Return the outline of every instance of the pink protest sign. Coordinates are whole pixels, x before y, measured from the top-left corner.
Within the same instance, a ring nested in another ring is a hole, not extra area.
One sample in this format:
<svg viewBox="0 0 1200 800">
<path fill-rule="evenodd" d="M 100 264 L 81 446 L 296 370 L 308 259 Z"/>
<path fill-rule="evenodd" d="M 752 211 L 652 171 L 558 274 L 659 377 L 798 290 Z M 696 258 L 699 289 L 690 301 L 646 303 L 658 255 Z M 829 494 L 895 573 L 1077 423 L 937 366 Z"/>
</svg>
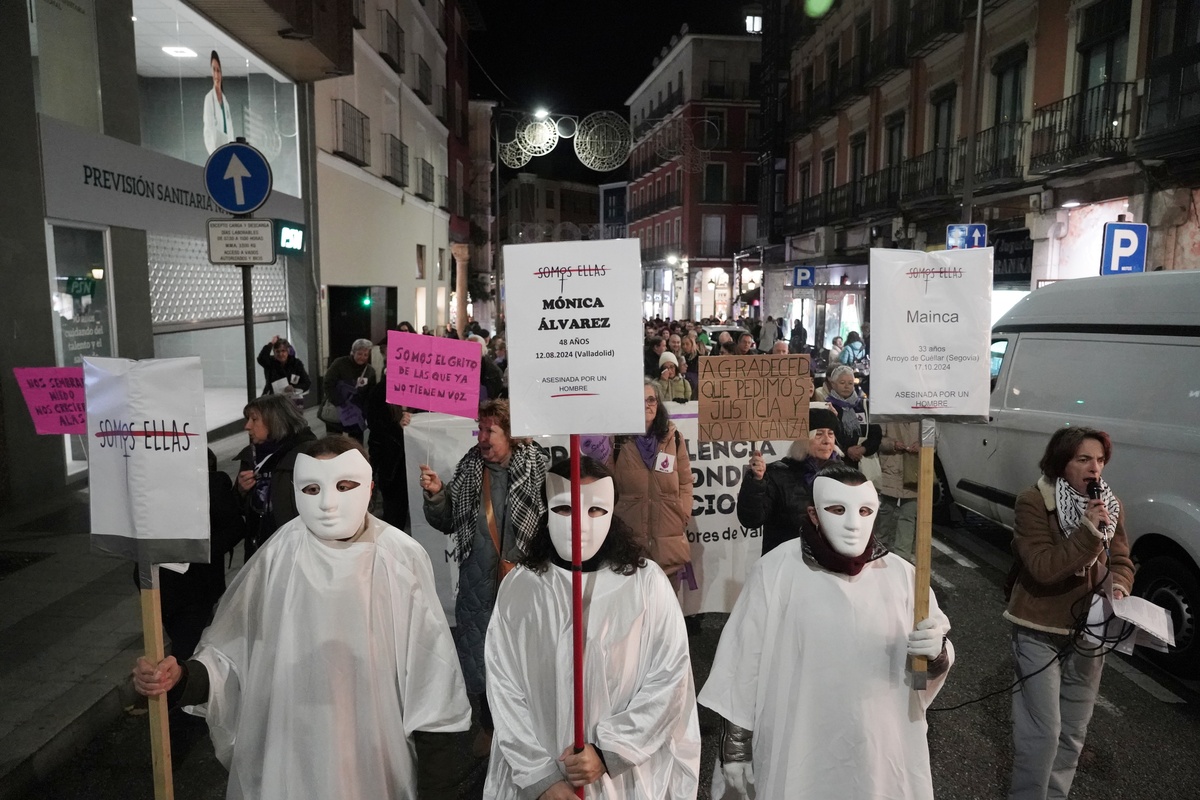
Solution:
<svg viewBox="0 0 1200 800">
<path fill-rule="evenodd" d="M 82 367 L 40 367 L 36 368 L 14 368 L 14 373 L 34 422 L 36 432 L 40 435 L 61 434 L 87 434 L 83 373 Z"/>
<path fill-rule="evenodd" d="M 389 331 L 388 338 L 386 377 L 386 398 L 388 403 L 475 419 L 478 410 L 480 386 L 481 347 L 478 343 L 439 337 Z"/>
</svg>

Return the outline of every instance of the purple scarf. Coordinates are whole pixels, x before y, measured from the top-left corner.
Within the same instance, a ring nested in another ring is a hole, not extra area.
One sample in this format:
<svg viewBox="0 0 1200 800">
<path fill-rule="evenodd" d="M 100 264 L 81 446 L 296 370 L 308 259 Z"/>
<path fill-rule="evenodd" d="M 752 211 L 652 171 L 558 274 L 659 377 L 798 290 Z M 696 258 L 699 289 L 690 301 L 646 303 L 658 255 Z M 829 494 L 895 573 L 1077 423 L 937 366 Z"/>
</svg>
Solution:
<svg viewBox="0 0 1200 800">
<path fill-rule="evenodd" d="M 644 462 L 648 470 L 654 470 L 660 442 L 658 438 L 651 433 L 642 436 L 632 437 Z"/>
</svg>

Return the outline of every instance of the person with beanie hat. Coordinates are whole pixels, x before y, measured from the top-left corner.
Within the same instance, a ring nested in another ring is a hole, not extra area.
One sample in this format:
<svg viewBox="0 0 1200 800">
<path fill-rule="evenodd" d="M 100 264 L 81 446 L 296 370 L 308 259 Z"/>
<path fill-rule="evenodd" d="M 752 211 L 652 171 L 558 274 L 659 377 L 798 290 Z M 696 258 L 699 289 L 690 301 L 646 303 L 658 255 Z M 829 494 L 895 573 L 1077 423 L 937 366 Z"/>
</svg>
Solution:
<svg viewBox="0 0 1200 800">
<path fill-rule="evenodd" d="M 837 417 L 824 402 L 810 403 L 808 439 L 794 442 L 785 457 L 768 465 L 758 450 L 752 454 L 739 491 L 737 506 L 738 520 L 745 527 L 763 529 L 762 550 L 763 556 L 782 543 L 798 536 L 801 522 L 805 518 L 812 485 L 817 473 L 827 465 L 842 461 L 836 446 Z"/>
<path fill-rule="evenodd" d="M 691 386 L 680 373 L 678 359 L 671 351 L 665 351 L 659 357 L 659 378 L 654 381 L 658 387 L 664 400 L 682 403 L 689 401 L 692 395 Z"/>
</svg>

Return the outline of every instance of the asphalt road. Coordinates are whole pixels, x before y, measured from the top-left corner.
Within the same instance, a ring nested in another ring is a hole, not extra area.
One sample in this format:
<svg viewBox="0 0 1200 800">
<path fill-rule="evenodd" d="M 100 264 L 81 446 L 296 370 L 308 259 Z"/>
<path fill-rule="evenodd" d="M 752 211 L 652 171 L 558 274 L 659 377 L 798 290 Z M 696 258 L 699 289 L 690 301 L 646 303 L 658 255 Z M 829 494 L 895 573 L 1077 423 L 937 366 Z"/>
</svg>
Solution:
<svg viewBox="0 0 1200 800">
<path fill-rule="evenodd" d="M 1006 689 L 1012 680 L 1007 625 L 1000 617 L 1003 606 L 1001 585 L 1007 568 L 1006 532 L 976 520 L 936 529 L 932 579 L 940 604 L 952 621 L 957 661 L 929 716 L 929 737 L 936 796 L 939 800 L 988 800 L 1005 797 L 1011 760 L 1009 697 Z M 1087 800 L 1132 800 L 1200 797 L 1200 684 L 1179 682 L 1140 658 L 1109 657 L 1072 797 Z M 101 800 L 152 797 L 147 717 L 128 715 L 113 724 L 49 782 L 33 788 L 25 797 Z M 172 720 L 175 797 L 179 800 L 223 799 L 226 773 L 215 759 L 203 722 L 177 713 Z M 705 681 L 724 619 L 722 615 L 704 615 L 692 642 L 697 687 Z M 707 800 L 718 731 L 715 716 L 702 708 L 701 721 L 704 748 L 702 800 Z"/>
</svg>

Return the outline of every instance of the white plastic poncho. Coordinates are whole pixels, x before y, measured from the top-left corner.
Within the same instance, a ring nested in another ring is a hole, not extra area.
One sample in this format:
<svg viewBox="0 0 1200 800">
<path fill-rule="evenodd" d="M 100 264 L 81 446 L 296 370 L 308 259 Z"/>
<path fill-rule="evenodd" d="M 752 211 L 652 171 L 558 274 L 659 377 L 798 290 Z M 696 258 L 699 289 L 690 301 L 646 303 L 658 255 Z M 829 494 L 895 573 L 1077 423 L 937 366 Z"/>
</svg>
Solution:
<svg viewBox="0 0 1200 800">
<path fill-rule="evenodd" d="M 803 559 L 799 538 L 783 544 L 757 562 L 726 624 L 709 678 L 697 699 L 736 726 L 753 730 L 753 761 L 756 797 L 800 800 L 933 800 L 933 791 L 926 734 L 925 711 L 945 682 L 945 675 L 929 679 L 926 690 L 913 692 L 907 661 L 907 637 L 913 626 L 914 568 L 892 553 L 867 564 L 856 577 L 833 573 Z M 929 614 L 949 626 L 930 591 Z M 725 785 L 718 765 L 712 797 L 721 798 Z"/>
<path fill-rule="evenodd" d="M 280 528 L 242 570 L 225 595 L 193 658 L 206 665 L 211 683 L 208 703 L 187 710 L 207 718 L 217 758 L 231 771 L 226 798 L 259 800 L 350 797 L 404 800 L 416 797 L 415 759 L 410 736 L 416 731 L 443 732 L 467 730 L 471 713 L 454 647 L 435 589 L 431 566 L 425 550 L 407 535 L 371 516 L 362 537 L 354 543 L 320 542 L 298 517 Z"/>
<path fill-rule="evenodd" d="M 584 655 L 585 739 L 606 753 L 608 767 L 615 775 L 606 774 L 586 789 L 587 798 L 663 800 L 692 800 L 697 793 L 700 750 L 700 736 L 687 636 L 679 604 L 664 573 L 653 562 L 625 577 L 606 567 L 585 574 L 584 595 L 586 630 Z M 573 672 L 571 578 L 569 571 L 552 565 L 542 574 L 519 567 L 501 585 L 485 646 L 488 696 L 496 726 L 484 797 L 500 800 L 525 796 L 522 790 L 549 779 L 565 779 L 559 757 L 573 742 Z"/>
</svg>

